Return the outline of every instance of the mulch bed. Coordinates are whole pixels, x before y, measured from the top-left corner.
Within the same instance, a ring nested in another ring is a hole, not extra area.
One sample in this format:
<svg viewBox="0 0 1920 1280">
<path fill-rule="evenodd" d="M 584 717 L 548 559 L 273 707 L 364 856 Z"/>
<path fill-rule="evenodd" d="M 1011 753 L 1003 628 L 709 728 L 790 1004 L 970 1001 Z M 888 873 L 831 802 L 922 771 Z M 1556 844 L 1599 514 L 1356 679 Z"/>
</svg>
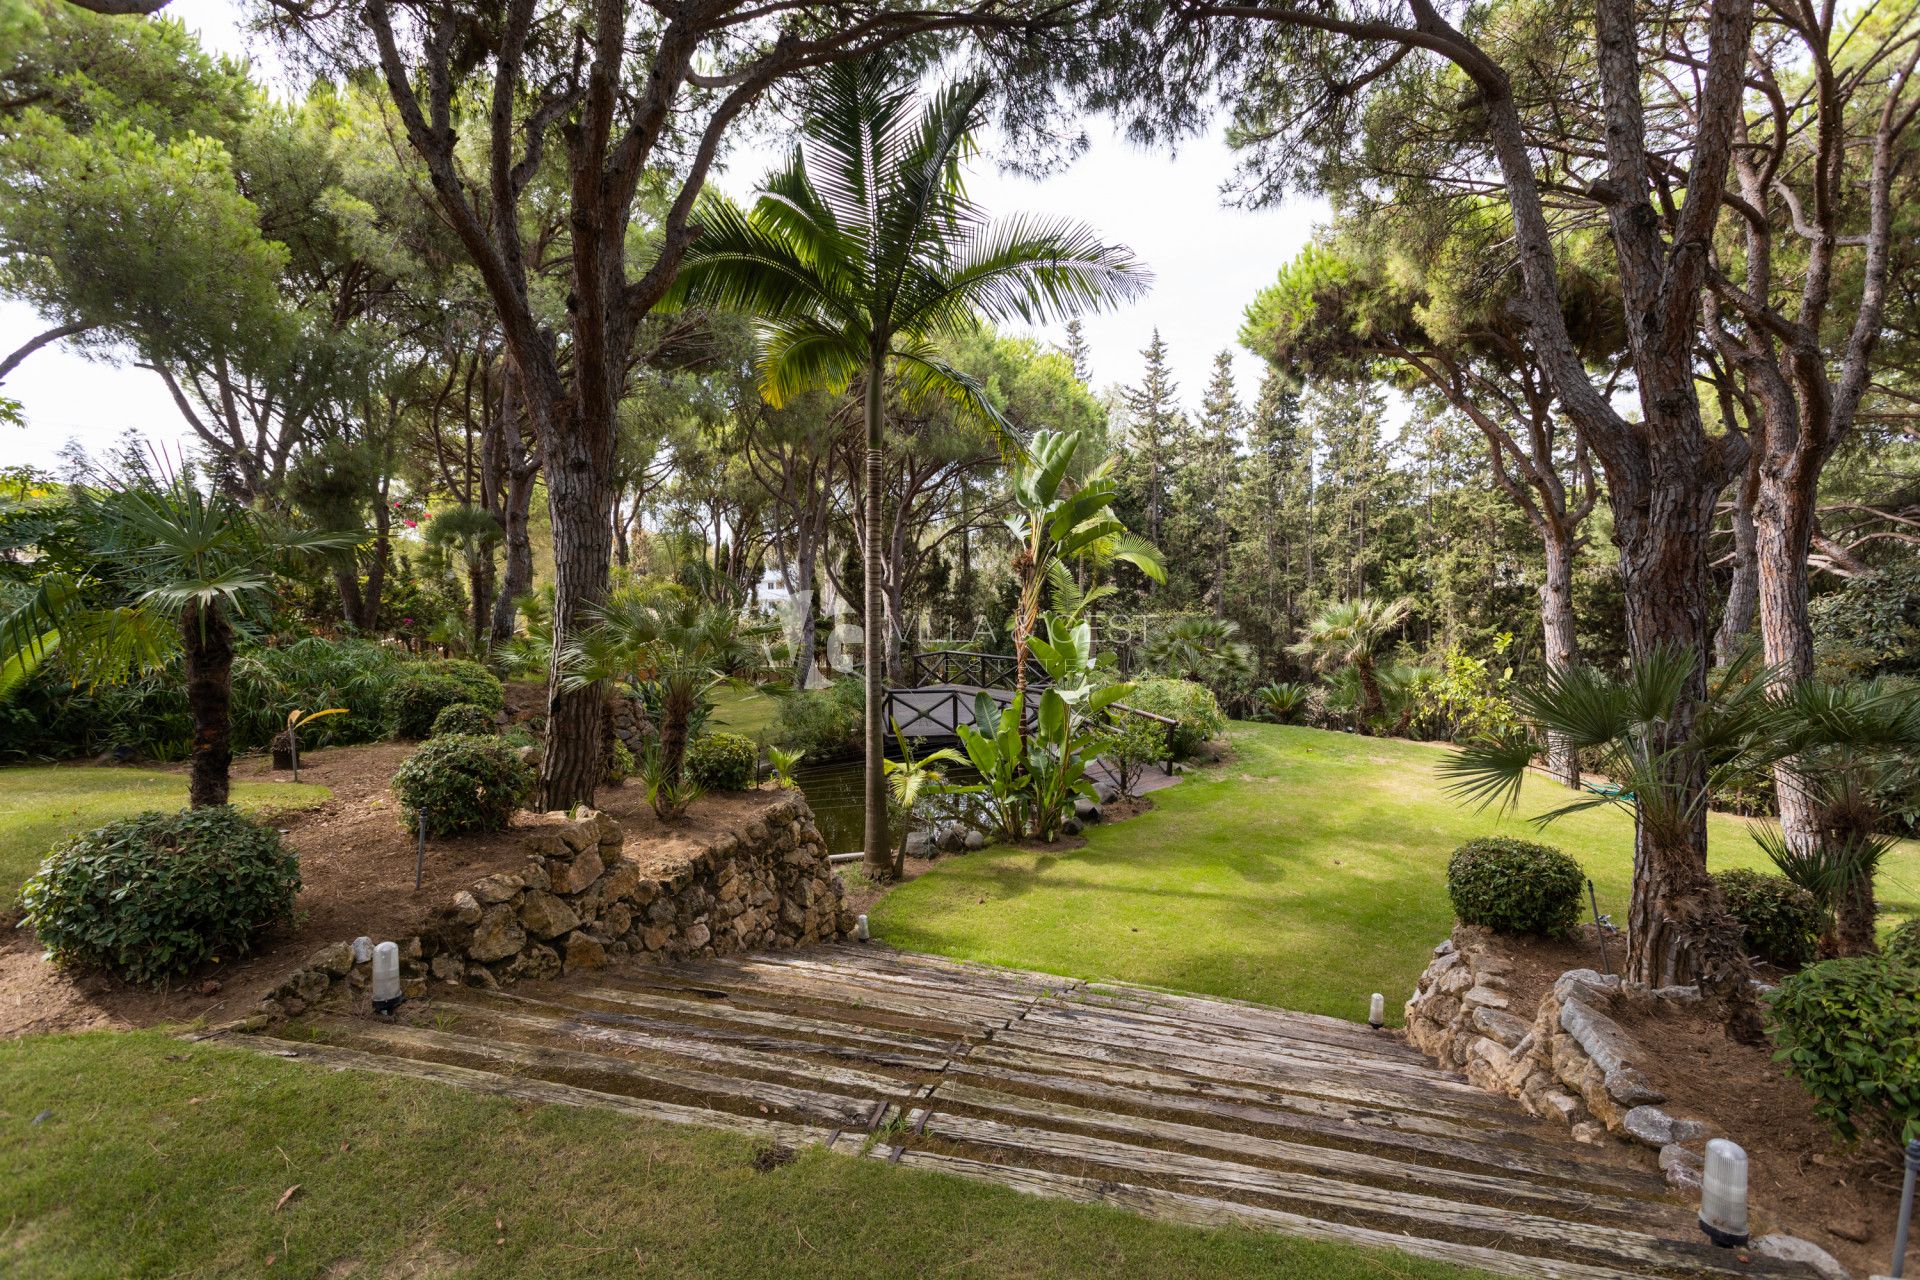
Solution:
<svg viewBox="0 0 1920 1280">
<path fill-rule="evenodd" d="M 452 894 L 492 871 L 518 868 L 525 856 L 520 844 L 535 816 L 522 814 L 516 827 L 500 833 L 428 841 L 422 886 L 415 891 L 416 843 L 401 824 L 399 806 L 389 787 L 392 773 L 417 744 L 380 743 L 303 752 L 300 780 L 330 787 L 332 798 L 315 809 L 280 814 L 277 820 L 300 857 L 303 885 L 292 926 L 265 934 L 250 955 L 215 964 L 161 989 L 134 987 L 99 973 L 68 974 L 45 962 L 38 943 L 24 926 L 0 934 L 0 1036 L 225 1019 L 240 1016 L 322 945 L 359 936 L 402 937 L 412 934 Z M 704 796 L 685 820 L 667 831 L 654 817 L 638 783 L 600 790 L 599 806 L 623 822 L 629 846 L 650 868 L 678 860 L 703 836 L 717 833 L 744 806 L 761 802 L 745 796 Z M 288 780 L 263 756 L 235 761 L 235 779 Z"/>
<path fill-rule="evenodd" d="M 1841 1147 L 1826 1124 L 1814 1116 L 1811 1098 L 1772 1060 L 1772 1044 L 1744 1045 L 1727 1038 L 1722 1023 L 1701 1007 L 1669 1005 L 1661 1011 L 1617 1011 L 1614 1016 L 1644 1047 L 1660 1049 L 1638 1067 L 1668 1098 L 1669 1112 L 1712 1122 L 1748 1152 L 1750 1189 L 1758 1231 L 1783 1230 L 1820 1244 L 1860 1277 L 1884 1272 L 1889 1262 L 1901 1174 L 1901 1154 L 1890 1141 L 1864 1140 L 1851 1149 Z M 1601 968 L 1591 924 L 1568 940 L 1501 938 L 1502 951 L 1513 960 L 1513 1011 L 1528 1019 L 1555 979 L 1568 968 Z M 1611 935 L 1607 953 L 1616 970 L 1624 957 L 1624 938 Z"/>
</svg>

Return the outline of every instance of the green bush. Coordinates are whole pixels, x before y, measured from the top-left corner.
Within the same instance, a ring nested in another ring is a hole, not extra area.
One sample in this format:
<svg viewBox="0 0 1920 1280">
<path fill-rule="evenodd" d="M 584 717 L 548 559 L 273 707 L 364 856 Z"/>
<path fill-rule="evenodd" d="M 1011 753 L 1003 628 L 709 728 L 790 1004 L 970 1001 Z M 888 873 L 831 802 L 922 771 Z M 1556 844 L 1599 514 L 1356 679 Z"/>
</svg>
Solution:
<svg viewBox="0 0 1920 1280">
<path fill-rule="evenodd" d="M 531 795 L 535 781 L 533 772 L 499 736 L 451 735 L 432 738 L 405 759 L 393 777 L 394 790 L 400 800 L 408 829 L 415 830 L 424 810 L 428 834 L 436 836 L 504 829 L 513 814 Z"/>
<path fill-rule="evenodd" d="M 824 690 L 798 690 L 783 696 L 770 731 L 772 741 L 783 747 L 804 751 L 810 759 L 820 761 L 846 755 L 859 750 L 863 728 L 864 693 L 858 681 L 846 680 Z"/>
<path fill-rule="evenodd" d="M 1118 791 L 1122 797 L 1130 799 L 1136 797 L 1142 779 L 1148 769 L 1165 761 L 1168 755 L 1167 730 L 1160 723 L 1120 712 L 1114 716 L 1108 727 L 1096 740 L 1095 753 L 1108 764 Z"/>
<path fill-rule="evenodd" d="M 134 982 L 150 983 L 188 971 L 210 957 L 246 954 L 257 931 L 290 920 L 300 881 L 298 861 L 273 827 L 255 824 L 228 806 L 167 813 L 150 811 L 74 837 L 52 850 L 19 895 L 26 919 L 53 957 L 62 964 L 105 968 Z"/>
<path fill-rule="evenodd" d="M 1817 957 L 1818 939 L 1826 918 L 1815 896 L 1784 877 L 1747 869 L 1730 869 L 1713 874 L 1728 911 L 1741 923 L 1746 951 L 1782 968 L 1796 968 L 1811 962 Z"/>
<path fill-rule="evenodd" d="M 634 774 L 637 768 L 637 762 L 630 748 L 623 742 L 615 740 L 608 753 L 604 773 L 604 780 L 608 783 L 617 785 L 624 782 Z"/>
<path fill-rule="evenodd" d="M 388 729 L 392 736 L 407 739 L 421 739 L 433 736 L 435 719 L 446 707 L 468 703 L 496 713 L 504 706 L 504 693 L 499 681 L 478 664 L 462 660 L 416 664 L 395 679 L 387 692 L 386 707 Z"/>
<path fill-rule="evenodd" d="M 1920 1135 L 1920 970 L 1885 955 L 1828 960 L 1789 976 L 1768 997 L 1768 1029 L 1778 1048 L 1776 1057 L 1813 1097 L 1816 1112 L 1844 1139 L 1851 1140 L 1864 1131 L 1904 1142 Z"/>
<path fill-rule="evenodd" d="M 434 716 L 429 737 L 436 737 L 459 734 L 484 736 L 497 734 L 496 712 L 476 703 L 456 702 L 444 707 Z"/>
<path fill-rule="evenodd" d="M 1203 686 L 1189 681 L 1169 678 L 1150 678 L 1137 683 L 1122 701 L 1127 707 L 1173 718 L 1177 723 L 1170 733 L 1169 746 L 1175 758 L 1184 759 L 1194 755 L 1206 741 L 1225 735 L 1228 722 L 1213 693 Z"/>
<path fill-rule="evenodd" d="M 1488 837 L 1469 841 L 1454 852 L 1448 865 L 1447 889 L 1456 914 L 1462 923 L 1489 927 L 1499 932 L 1560 937 L 1571 931 L 1579 917 L 1585 878 L 1578 862 L 1555 848 L 1513 839 Z"/>
<path fill-rule="evenodd" d="M 751 739 L 737 733 L 716 731 L 692 742 L 686 751 L 685 772 L 706 791 L 736 791 L 748 789 L 754 782 L 757 772 L 757 747 Z"/>
<path fill-rule="evenodd" d="M 1906 921 L 1894 929 L 1887 939 L 1884 950 L 1891 959 L 1920 970 L 1920 916 Z"/>
</svg>

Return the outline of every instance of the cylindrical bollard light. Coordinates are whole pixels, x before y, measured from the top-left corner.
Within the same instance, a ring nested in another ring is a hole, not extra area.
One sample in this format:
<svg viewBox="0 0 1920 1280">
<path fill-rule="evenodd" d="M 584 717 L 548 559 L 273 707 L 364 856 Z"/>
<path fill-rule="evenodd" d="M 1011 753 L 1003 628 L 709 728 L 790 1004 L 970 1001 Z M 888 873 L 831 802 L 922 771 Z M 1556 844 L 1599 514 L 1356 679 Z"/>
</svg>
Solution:
<svg viewBox="0 0 1920 1280">
<path fill-rule="evenodd" d="M 1372 994 L 1370 1001 L 1368 1020 L 1369 1025 L 1374 1029 L 1381 1029 L 1384 1025 L 1384 994 L 1376 992 Z"/>
<path fill-rule="evenodd" d="M 1726 1139 L 1713 1139 L 1707 1144 L 1699 1221 L 1702 1229 L 1714 1244 L 1725 1247 L 1745 1245 L 1749 1238 L 1747 1204 L 1748 1176 L 1748 1157 L 1740 1146 Z"/>
<path fill-rule="evenodd" d="M 401 990 L 399 970 L 399 948 L 395 942 L 385 941 L 374 948 L 372 963 L 371 992 L 372 1007 L 376 1013 L 390 1016 L 404 1000 Z"/>
<path fill-rule="evenodd" d="M 868 918 L 865 914 L 859 914 L 856 919 L 854 934 L 857 940 L 866 941 L 870 939 L 870 932 Z"/>
</svg>

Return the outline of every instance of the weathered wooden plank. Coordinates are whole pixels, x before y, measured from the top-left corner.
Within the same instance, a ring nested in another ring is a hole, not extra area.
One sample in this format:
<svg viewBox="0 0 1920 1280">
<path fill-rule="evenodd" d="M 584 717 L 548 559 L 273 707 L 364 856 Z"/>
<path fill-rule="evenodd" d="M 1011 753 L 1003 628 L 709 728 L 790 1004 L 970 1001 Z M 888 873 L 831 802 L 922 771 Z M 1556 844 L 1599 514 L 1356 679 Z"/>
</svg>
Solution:
<svg viewBox="0 0 1920 1280">
<path fill-rule="evenodd" d="M 206 1039 L 255 1052 L 336 1069 L 355 1069 L 430 1081 L 496 1096 L 537 1103 L 604 1109 L 634 1118 L 740 1132 L 795 1147 L 825 1142 L 834 1135 L 831 1128 L 781 1121 L 671 1103 L 407 1057 L 399 1057 L 336 1045 L 287 1041 L 270 1037 L 216 1033 Z"/>
<path fill-rule="evenodd" d="M 1052 1162 L 1078 1163 L 1116 1170 L 1123 1180 L 1173 1179 L 1194 1187 L 1241 1196 L 1265 1196 L 1340 1209 L 1353 1216 L 1398 1218 L 1443 1236 L 1477 1234 L 1502 1241 L 1525 1240 L 1561 1256 L 1577 1251 L 1634 1264 L 1643 1274 L 1647 1267 L 1683 1275 L 1728 1276 L 1756 1274 L 1757 1268 L 1731 1269 L 1718 1263 L 1709 1246 L 1686 1244 L 1613 1227 L 1524 1212 L 1469 1204 L 1398 1190 L 1387 1190 L 1310 1175 L 1283 1172 L 1075 1134 L 1005 1124 L 936 1110 L 924 1123 L 926 1135 L 1004 1152 L 1028 1164 Z M 919 1124 L 918 1114 L 908 1112 L 908 1127 Z"/>
<path fill-rule="evenodd" d="M 602 985 L 578 991 L 577 996 L 689 1019 L 703 1019 L 840 1038 L 863 1043 L 947 1053 L 971 1041 L 971 1034 L 957 1029 L 954 1036 L 935 1036 L 880 1026 L 786 1013 L 775 1009 L 760 1009 L 726 1000 L 697 1001 L 624 990 Z"/>
<path fill-rule="evenodd" d="M 1587 1188 L 1548 1186 L 1515 1178 L 1414 1164 L 1375 1154 L 1300 1143 L 1037 1100 L 946 1079 L 937 1086 L 928 1105 L 957 1104 L 1007 1118 L 1011 1125 L 1048 1130 L 1067 1125 L 1111 1134 L 1130 1145 L 1175 1143 L 1220 1153 L 1240 1168 L 1248 1161 L 1261 1161 L 1253 1184 L 1323 1195 L 1329 1202 L 1373 1210 L 1388 1202 L 1435 1209 L 1454 1204 L 1465 1215 L 1471 1202 L 1544 1206 L 1573 1218 L 1607 1218 L 1630 1221 L 1672 1216 L 1670 1207 Z M 1349 1193 L 1347 1184 L 1323 1180 L 1303 1169 L 1396 1184 L 1392 1190 L 1373 1186 Z M 1272 1165 L 1291 1166 L 1293 1171 L 1276 1170 Z"/>
<path fill-rule="evenodd" d="M 1198 1018 L 1160 1008 L 1128 1007 L 1111 999 L 1090 998 L 1077 989 L 1063 1000 L 1060 1006 L 1076 1015 L 1123 1025 L 1157 1029 L 1169 1034 L 1211 1039 L 1249 1046 L 1283 1045 L 1308 1046 L 1323 1052 L 1341 1053 L 1433 1070 L 1433 1061 L 1391 1031 L 1362 1029 L 1355 1033 L 1327 1034 L 1315 1023 L 1305 1022 L 1299 1027 L 1245 1026 L 1235 1022 Z"/>
<path fill-rule="evenodd" d="M 837 1126 L 864 1124 L 875 1100 L 658 1064 L 645 1064 L 618 1057 L 500 1041 L 487 1041 L 429 1029 L 375 1023 L 369 1020 L 328 1019 L 319 1024 L 330 1034 L 344 1036 L 353 1047 L 375 1047 L 409 1057 L 456 1056 L 481 1065 L 478 1069 L 514 1072 L 534 1071 L 546 1078 L 571 1074 L 610 1078 L 713 1098 L 778 1109 Z M 900 1089 L 896 1097 L 918 1096 L 920 1088 Z"/>
<path fill-rule="evenodd" d="M 1256 1125 L 1298 1135 L 1305 1139 L 1332 1139 L 1371 1148 L 1526 1172 L 1535 1176 L 1588 1187 L 1598 1186 L 1655 1197 L 1666 1194 L 1665 1181 L 1647 1172 L 1580 1163 L 1540 1152 L 1481 1140 L 1481 1135 L 1463 1129 L 1446 1137 L 1404 1131 L 1343 1116 L 1338 1119 L 1200 1095 L 1171 1093 L 1087 1079 L 1017 1070 L 970 1058 L 949 1063 L 946 1074 L 990 1087 L 1018 1085 L 1136 1108 L 1171 1111 L 1219 1126 Z"/>
<path fill-rule="evenodd" d="M 1224 997 L 1192 995 L 1121 982 L 1103 981 L 1085 983 L 1076 992 L 1076 1000 L 1095 1006 L 1154 1013 L 1209 1024 L 1295 1035 L 1363 1048 L 1378 1036 L 1372 1029 L 1348 1020 Z"/>
<path fill-rule="evenodd" d="M 922 1034 L 981 1035 L 1017 1016 L 1023 1007 L 1010 1001 L 1006 1008 L 987 1011 L 962 1011 L 936 1006 L 930 1001 L 865 989 L 855 995 L 834 990 L 826 984 L 815 982 L 802 986 L 726 974 L 724 986 L 665 968 L 635 968 L 607 974 L 601 981 L 601 989 L 639 989 L 706 995 L 738 1004 L 777 1008 L 797 1006 L 814 1015 L 917 1031 Z"/>
<path fill-rule="evenodd" d="M 897 1163 L 1004 1186 L 1028 1194 L 1090 1204 L 1114 1205 L 1160 1220 L 1206 1227 L 1244 1226 L 1310 1239 L 1404 1253 L 1528 1280 L 1645 1280 L 1645 1273 L 1585 1263 L 1567 1262 L 1487 1247 L 1401 1234 L 1326 1221 L 1265 1206 L 1242 1204 L 1193 1194 L 1045 1170 L 995 1164 L 909 1148 L 898 1157 Z M 891 1152 L 876 1149 L 868 1155 L 885 1159 Z M 1393 1268 L 1383 1261 L 1383 1275 Z"/>
<path fill-rule="evenodd" d="M 908 984 L 885 976 L 846 971 L 827 974 L 796 967 L 731 960 L 704 966 L 699 980 L 734 991 L 771 992 L 823 1003 L 889 1009 L 913 1015 L 997 1024 L 1019 1016 L 1032 1005 L 1036 997 L 1023 993 L 979 994 L 942 989 L 933 985 Z"/>
<path fill-rule="evenodd" d="M 909 960 L 903 953 L 877 952 L 850 946 L 828 952 L 808 951 L 755 953 L 749 962 L 759 969 L 791 969 L 838 981 L 851 973 L 902 985 L 997 998 L 1018 997 L 1028 998 L 1045 997 L 1078 987 L 1078 980 L 981 966 L 934 966 Z M 729 957 L 712 963 L 726 967 L 742 963 L 742 957 Z"/>
</svg>

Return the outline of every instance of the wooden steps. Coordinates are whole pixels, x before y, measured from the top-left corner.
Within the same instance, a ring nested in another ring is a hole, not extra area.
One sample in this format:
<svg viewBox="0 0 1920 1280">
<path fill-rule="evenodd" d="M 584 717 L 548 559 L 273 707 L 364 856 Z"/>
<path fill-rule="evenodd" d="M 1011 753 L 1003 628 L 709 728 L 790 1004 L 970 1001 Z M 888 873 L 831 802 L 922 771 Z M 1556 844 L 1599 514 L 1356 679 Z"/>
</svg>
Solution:
<svg viewBox="0 0 1920 1280">
<path fill-rule="evenodd" d="M 393 1022 L 325 1014 L 276 1036 L 227 1039 L 322 1065 L 391 1072 L 531 1101 L 603 1108 L 621 1115 L 732 1130 L 778 1146 L 814 1144 L 1067 1200 L 1113 1204 L 1177 1222 L 1250 1227 L 1408 1252 L 1512 1275 L 1604 1280 L 1620 1277 L 1811 1276 L 1810 1270 L 1712 1249 L 1657 1174 L 1618 1152 L 1596 1152 L 1434 1065 L 1395 1036 L 1325 1018 L 1114 983 L 1092 983 L 852 945 L 724 959 L 675 968 L 625 967 L 581 980 L 489 992 L 440 986 Z"/>
</svg>

